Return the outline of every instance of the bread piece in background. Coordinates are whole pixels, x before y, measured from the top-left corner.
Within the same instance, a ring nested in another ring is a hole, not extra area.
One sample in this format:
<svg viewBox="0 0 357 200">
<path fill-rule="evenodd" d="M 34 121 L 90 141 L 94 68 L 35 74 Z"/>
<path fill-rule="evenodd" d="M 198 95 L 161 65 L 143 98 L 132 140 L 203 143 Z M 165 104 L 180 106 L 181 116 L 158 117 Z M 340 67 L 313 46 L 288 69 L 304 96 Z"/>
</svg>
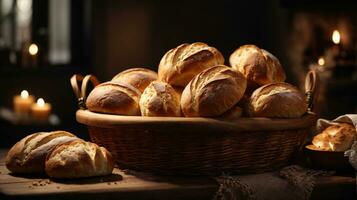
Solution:
<svg viewBox="0 0 357 200">
<path fill-rule="evenodd" d="M 181 101 L 181 107 L 182 111 L 186 117 L 218 117 L 236 105 L 243 95 L 246 88 L 246 80 L 243 75 L 224 65 L 218 65 L 205 70 L 194 77 L 185 88 L 182 94 Z"/>
<path fill-rule="evenodd" d="M 127 115 L 140 115 L 139 102 L 140 97 L 142 93 L 137 89 L 131 85 L 126 83 L 120 82 L 105 82 L 95 87 L 91 92 L 86 100 L 86 106 L 90 111 L 95 112 L 110 114 Z"/>
<path fill-rule="evenodd" d="M 163 82 L 155 81 L 150 83 L 148 87 L 146 88 L 141 96 L 140 101 L 140 108 L 142 116 L 166 116 L 177 117 L 181 116 L 180 101 L 180 95 L 170 84 Z"/>
<path fill-rule="evenodd" d="M 255 90 L 250 98 L 247 110 L 250 117 L 259 117 L 282 118 L 298 118 L 305 114 L 307 110 L 307 106 L 306 102 L 305 95 L 302 93 L 295 87 L 287 83 L 280 82 L 282 83 L 274 83 L 263 86 Z"/>
<path fill-rule="evenodd" d="M 193 77 L 202 71 L 210 67 L 217 65 L 224 64 L 224 58 L 220 52 L 216 48 L 208 46 L 207 44 L 199 42 L 189 44 L 183 44 L 175 48 L 170 50 L 165 54 L 161 60 L 159 65 L 158 72 L 159 80 L 168 83 L 173 86 L 185 87 L 189 83 Z"/>
<path fill-rule="evenodd" d="M 153 81 L 157 80 L 158 77 L 156 72 L 153 71 L 145 68 L 132 68 L 121 72 L 115 76 L 113 77 L 112 81 L 115 82 L 120 82 L 129 84 L 133 86 L 142 92 L 143 92 L 148 85 Z"/>
<path fill-rule="evenodd" d="M 77 178 L 108 175 L 112 173 L 114 166 L 113 159 L 111 155 L 104 147 L 100 147 L 94 143 L 77 140 L 77 141 L 68 142 L 60 145 L 55 148 L 47 157 L 45 165 L 45 170 L 48 175 L 53 178 Z"/>
<path fill-rule="evenodd" d="M 240 47 L 232 53 L 229 59 L 230 64 L 232 68 L 237 70 L 245 76 L 248 81 L 248 90 L 251 91 L 263 85 L 279 82 L 284 82 L 286 78 L 285 73 L 278 59 L 269 52 L 254 45 L 245 45 Z"/>
<path fill-rule="evenodd" d="M 45 161 L 47 154 L 53 150 L 56 146 L 70 141 L 79 140 L 76 136 L 68 132 L 64 131 L 55 131 L 51 132 L 42 132 L 36 133 L 29 135 L 18 142 L 10 149 L 7 155 L 5 160 L 6 166 L 11 172 L 16 173 L 43 173 L 45 168 Z"/>
</svg>

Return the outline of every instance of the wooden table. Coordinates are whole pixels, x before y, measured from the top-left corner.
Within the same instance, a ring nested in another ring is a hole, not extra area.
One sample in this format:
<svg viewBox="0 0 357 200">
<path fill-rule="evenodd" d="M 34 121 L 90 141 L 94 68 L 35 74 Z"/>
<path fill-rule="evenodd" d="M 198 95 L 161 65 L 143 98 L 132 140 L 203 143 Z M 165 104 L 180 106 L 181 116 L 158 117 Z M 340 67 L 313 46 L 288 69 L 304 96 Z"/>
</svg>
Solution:
<svg viewBox="0 0 357 200">
<path fill-rule="evenodd" d="M 113 175 L 107 177 L 65 181 L 51 180 L 45 177 L 21 177 L 10 175 L 4 164 L 4 156 L 6 151 L 0 149 L 0 199 L 39 199 L 43 200 L 52 199 L 96 199 L 96 200 L 121 199 L 212 199 L 218 188 L 217 184 L 212 178 L 193 177 L 159 177 L 139 174 L 133 175 L 127 174 L 115 168 Z M 312 199 L 355 199 L 356 195 L 355 188 L 355 178 L 351 176 L 334 176 L 330 177 L 323 177 L 319 178 L 312 194 Z"/>
</svg>

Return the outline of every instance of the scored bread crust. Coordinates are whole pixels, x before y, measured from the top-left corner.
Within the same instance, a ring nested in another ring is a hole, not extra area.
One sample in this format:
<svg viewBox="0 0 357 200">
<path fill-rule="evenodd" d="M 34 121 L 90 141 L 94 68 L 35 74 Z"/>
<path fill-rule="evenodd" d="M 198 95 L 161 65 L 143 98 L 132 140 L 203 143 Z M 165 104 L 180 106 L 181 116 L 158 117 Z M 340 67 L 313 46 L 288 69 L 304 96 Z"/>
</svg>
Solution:
<svg viewBox="0 0 357 200">
<path fill-rule="evenodd" d="M 181 97 L 181 107 L 182 111 L 186 117 L 215 117 L 222 114 L 237 104 L 244 94 L 246 87 L 246 79 L 239 73 L 224 65 L 218 65 L 205 70 L 194 77 L 185 88 Z"/>
<path fill-rule="evenodd" d="M 45 166 L 45 170 L 48 175 L 53 178 L 78 178 L 87 177 L 108 175 L 112 173 L 114 166 L 114 162 L 111 154 L 104 147 L 100 147 L 94 143 L 88 142 L 81 140 L 76 140 L 59 145 L 47 156 Z"/>
<path fill-rule="evenodd" d="M 105 82 L 95 87 L 91 92 L 88 97 L 86 101 L 86 105 L 89 110 L 95 112 L 110 114 L 129 115 L 140 115 L 139 102 L 141 92 L 137 89 L 129 84 L 121 82 Z"/>
<path fill-rule="evenodd" d="M 186 43 L 168 51 L 163 57 L 160 62 L 158 70 L 158 76 L 160 81 L 166 82 L 173 86 L 185 87 L 192 78 L 199 73 L 204 70 L 210 67 L 217 65 L 224 64 L 224 57 L 216 48 L 208 46 L 207 44 L 200 42 L 189 44 Z"/>
<path fill-rule="evenodd" d="M 142 92 L 143 92 L 148 85 L 153 81 L 157 80 L 158 76 L 157 73 L 151 70 L 144 68 L 132 68 L 121 72 L 115 76 L 113 77 L 112 81 L 115 82 L 121 82 L 129 84 L 133 86 Z"/>
<path fill-rule="evenodd" d="M 307 106 L 306 102 L 305 97 L 297 88 L 287 83 L 280 82 L 282 83 L 274 83 L 263 86 L 255 90 L 249 100 L 248 107 L 248 114 L 252 117 L 260 117 L 283 118 L 297 118 L 302 116 L 307 110 Z"/>
<path fill-rule="evenodd" d="M 70 141 L 79 140 L 76 136 L 68 132 L 64 131 L 54 131 L 52 132 L 41 132 L 32 134 L 24 138 L 15 144 L 9 151 L 7 155 L 5 160 L 6 166 L 11 172 L 16 173 L 44 173 L 44 165 L 47 154 L 52 151 L 54 147 L 60 144 Z"/>
<path fill-rule="evenodd" d="M 150 83 L 150 84 L 145 90 L 141 96 L 140 101 L 140 108 L 142 116 L 166 116 L 177 117 L 181 116 L 180 101 L 180 95 L 170 84 L 163 82 L 155 81 Z"/>
</svg>

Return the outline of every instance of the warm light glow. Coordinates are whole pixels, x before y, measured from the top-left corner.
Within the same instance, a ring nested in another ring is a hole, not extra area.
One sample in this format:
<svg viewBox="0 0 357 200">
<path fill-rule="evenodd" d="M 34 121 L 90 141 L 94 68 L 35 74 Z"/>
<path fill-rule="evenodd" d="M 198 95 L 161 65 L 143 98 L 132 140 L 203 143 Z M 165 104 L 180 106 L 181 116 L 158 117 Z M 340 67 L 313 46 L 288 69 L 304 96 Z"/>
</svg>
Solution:
<svg viewBox="0 0 357 200">
<path fill-rule="evenodd" d="M 28 52 L 29 50 L 30 55 L 36 55 L 38 52 L 38 46 L 35 44 L 31 44 L 29 47 Z"/>
<path fill-rule="evenodd" d="M 335 44 L 339 44 L 340 42 L 340 34 L 338 30 L 334 30 L 332 36 L 332 40 Z"/>
<path fill-rule="evenodd" d="M 320 57 L 318 60 L 318 64 L 321 66 L 323 66 L 325 63 L 325 61 L 323 57 Z"/>
<path fill-rule="evenodd" d="M 332 151 L 333 150 L 334 152 L 334 145 L 330 142 L 329 141 L 329 145 Z"/>
<path fill-rule="evenodd" d="M 39 98 L 37 101 L 37 105 L 41 107 L 43 107 L 45 104 L 45 102 L 43 98 Z"/>
<path fill-rule="evenodd" d="M 23 90 L 21 93 L 21 98 L 28 98 L 29 96 L 29 94 L 27 90 Z"/>
</svg>

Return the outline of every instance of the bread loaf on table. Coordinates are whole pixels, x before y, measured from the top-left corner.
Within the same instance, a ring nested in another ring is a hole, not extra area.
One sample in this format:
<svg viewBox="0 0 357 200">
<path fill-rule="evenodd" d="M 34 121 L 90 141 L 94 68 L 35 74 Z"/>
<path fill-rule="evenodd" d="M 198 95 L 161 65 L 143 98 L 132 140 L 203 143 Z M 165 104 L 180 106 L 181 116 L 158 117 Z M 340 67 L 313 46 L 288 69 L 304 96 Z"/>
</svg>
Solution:
<svg viewBox="0 0 357 200">
<path fill-rule="evenodd" d="M 148 85 L 153 81 L 157 80 L 157 73 L 151 70 L 144 68 L 132 68 L 121 72 L 115 76 L 112 80 L 114 82 L 120 82 L 129 84 L 133 86 L 142 92 L 143 92 Z"/>
<path fill-rule="evenodd" d="M 224 58 L 220 52 L 216 48 L 208 46 L 207 44 L 199 42 L 189 44 L 183 44 L 175 48 L 168 51 L 163 57 L 160 62 L 158 72 L 158 76 L 160 81 L 166 82 L 173 86 L 185 87 L 195 75 L 208 68 L 217 65 L 224 64 Z"/>
<path fill-rule="evenodd" d="M 205 70 L 194 77 L 185 88 L 181 97 L 181 107 L 182 111 L 186 117 L 218 117 L 235 106 L 242 97 L 246 88 L 246 79 L 239 73 L 224 65 L 218 65 Z"/>
<path fill-rule="evenodd" d="M 112 173 L 114 166 L 113 159 L 111 155 L 106 149 L 95 144 L 90 142 L 86 142 L 82 140 L 76 140 L 78 141 L 73 141 L 62 144 L 56 147 L 47 157 L 45 165 L 45 169 L 48 176 L 55 178 L 77 178 L 108 175 Z"/>
<path fill-rule="evenodd" d="M 137 89 L 131 85 L 126 83 L 120 82 L 105 82 L 95 87 L 91 92 L 86 100 L 86 106 L 90 111 L 109 114 L 130 115 L 140 115 L 139 102 L 140 97 L 142 93 Z"/>
<path fill-rule="evenodd" d="M 9 151 L 6 157 L 6 166 L 11 172 L 16 173 L 44 173 L 45 161 L 47 154 L 53 150 L 57 145 L 65 143 L 70 141 L 79 140 L 76 136 L 68 132 L 64 131 L 55 131 L 51 132 L 41 132 L 32 134 L 24 138 L 15 144 Z"/>
</svg>

